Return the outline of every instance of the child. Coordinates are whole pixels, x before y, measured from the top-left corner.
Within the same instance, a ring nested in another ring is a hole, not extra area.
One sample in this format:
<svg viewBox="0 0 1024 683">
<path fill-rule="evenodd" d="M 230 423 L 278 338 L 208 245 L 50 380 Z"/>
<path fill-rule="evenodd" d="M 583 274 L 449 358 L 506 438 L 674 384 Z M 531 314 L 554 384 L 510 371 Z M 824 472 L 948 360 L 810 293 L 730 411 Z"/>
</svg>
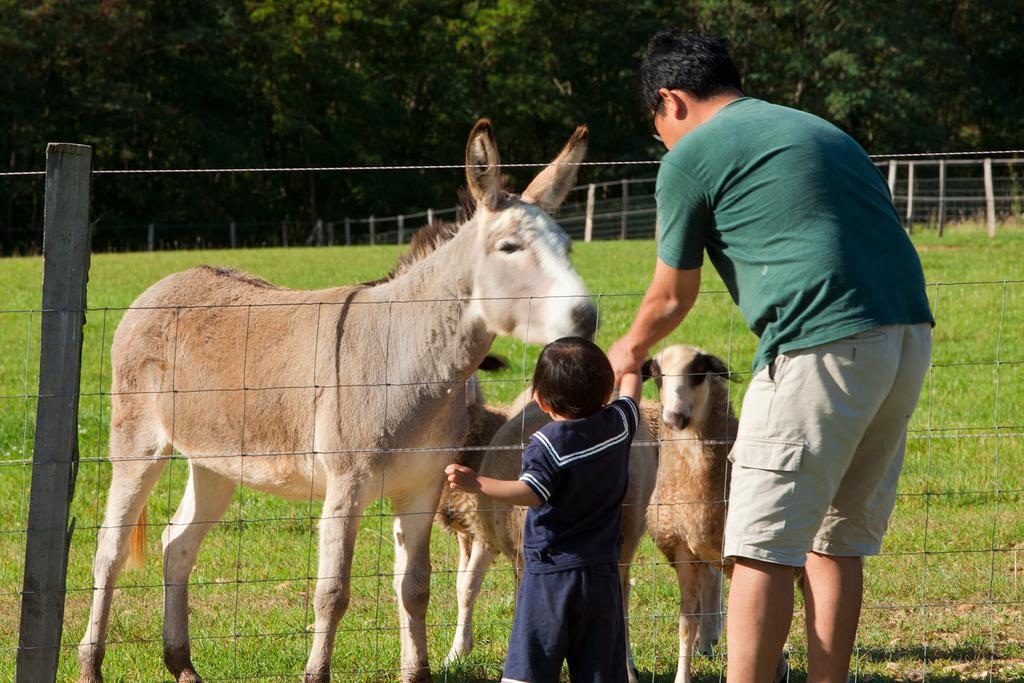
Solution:
<svg viewBox="0 0 1024 683">
<path fill-rule="evenodd" d="M 567 660 L 571 681 L 601 683 L 625 681 L 627 665 L 622 602 L 617 564 L 621 546 L 621 505 L 627 488 L 629 451 L 639 418 L 640 379 L 636 374 L 623 377 L 620 398 L 609 404 L 615 378 L 606 355 L 594 343 L 578 337 L 566 337 L 548 344 L 541 353 L 532 379 L 536 404 L 554 420 L 532 435 L 522 457 L 522 470 L 517 482 L 482 477 L 467 467 L 451 464 L 445 470 L 451 488 L 483 494 L 506 503 L 528 506 L 524 536 L 524 569 L 502 681 L 510 683 L 550 683 L 558 680 L 563 661 Z"/>
</svg>

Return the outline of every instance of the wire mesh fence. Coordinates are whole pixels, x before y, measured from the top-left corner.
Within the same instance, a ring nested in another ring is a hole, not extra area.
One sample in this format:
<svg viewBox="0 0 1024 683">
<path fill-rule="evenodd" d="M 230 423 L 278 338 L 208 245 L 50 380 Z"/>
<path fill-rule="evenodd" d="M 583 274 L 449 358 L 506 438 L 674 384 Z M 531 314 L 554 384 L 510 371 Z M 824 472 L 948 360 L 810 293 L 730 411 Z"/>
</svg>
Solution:
<svg viewBox="0 0 1024 683">
<path fill-rule="evenodd" d="M 355 539 L 346 612 L 339 622 L 331 668 L 336 680 L 390 680 L 412 672 L 399 653 L 418 626 L 400 615 L 400 602 L 410 608 L 429 586 L 423 638 L 435 680 L 498 678 L 515 606 L 517 551 L 499 555 L 485 578 L 472 623 L 474 652 L 442 663 L 460 630 L 460 584 L 470 574 L 458 536 L 435 529 L 429 541 L 430 574 L 406 560 L 413 537 L 438 524 L 438 508 L 416 492 L 441 486 L 440 462 L 481 453 L 484 445 L 456 439 L 463 412 L 402 411 L 412 396 L 455 388 L 435 371 L 471 344 L 461 333 L 411 321 L 465 316 L 472 297 L 397 294 L 366 300 L 317 291 L 300 300 L 283 300 L 267 283 L 225 272 L 210 273 L 261 296 L 245 303 L 129 301 L 161 274 L 155 270 L 125 275 L 126 261 L 112 261 L 89 281 L 98 303 L 86 310 L 77 432 L 78 458 L 59 679 L 71 680 L 80 672 L 75 656 L 96 592 L 93 562 L 101 544 L 115 460 L 151 486 L 145 530 L 149 561 L 119 576 L 106 635 L 105 673 L 110 679 L 166 679 L 164 608 L 187 582 L 191 659 L 206 680 L 298 679 L 318 635 L 316 582 L 339 574 L 319 563 L 324 525 L 352 519 Z M 882 555 L 869 561 L 864 613 L 852 673 L 853 680 L 1015 680 L 1024 674 L 1024 391 L 1024 281 L 1010 272 L 989 278 L 967 271 L 928 285 L 937 324 L 932 364 L 911 428 L 897 506 Z M 4 552 L 2 601 L 3 669 L 13 670 L 31 478 L 39 379 L 40 320 L 49 310 L 20 303 L 0 311 L 5 353 L 0 369 L 2 411 L 0 481 Z M 630 637 L 640 680 L 666 680 L 676 668 L 679 598 L 674 566 L 644 537 L 631 559 Z M 668 342 L 694 342 L 726 361 L 740 382 L 726 385 L 737 411 L 747 388 L 755 343 L 726 292 L 714 282 L 701 293 L 702 304 Z M 614 264 L 604 255 L 584 269 L 603 347 L 623 332 L 637 306 L 651 251 L 639 243 Z M 511 425 L 512 440 L 485 455 L 514 468 L 530 430 L 510 405 L 526 386 L 538 346 L 502 338 L 495 347 L 511 366 L 495 375 L 477 373 L 482 395 Z M 592 205 L 592 237 L 622 235 L 622 188 L 631 202 L 628 229 L 654 235 L 653 193 L 642 203 L 644 180 L 595 189 L 593 200 L 569 198 L 558 221 L 577 240 L 584 236 L 587 204 Z M 328 477 L 316 462 L 332 457 L 365 463 L 364 505 L 323 509 Z M 331 356 L 362 308 L 373 321 L 374 343 L 344 372 Z M 145 317 L 160 333 L 143 354 L 115 339 L 124 316 Z M 336 269 L 326 282 L 306 257 L 292 265 L 289 284 L 313 289 L 351 279 Z M 520 311 L 528 327 L 541 325 L 547 296 L 492 298 Z M 147 444 L 116 445 L 129 426 L 125 403 L 147 410 Z M 209 522 L 194 570 L 183 577 L 175 553 L 191 555 L 180 539 Z M 725 652 L 719 645 L 693 661 L 702 680 L 722 680 Z M 516 549 L 519 518 L 478 500 L 466 514 L 506 520 Z M 788 649 L 797 670 L 806 662 L 800 604 Z M 331 445 L 322 440 L 325 413 L 348 428 L 348 440 Z M 196 468 L 221 472 L 223 486 L 196 480 Z M 131 530 L 138 518 L 125 515 L 107 528 Z M 306 330 L 298 347 L 281 347 L 281 338 Z M 449 498 L 441 503 L 441 521 L 461 504 Z M 370 476 L 373 458 L 391 461 L 377 476 Z M 23 286 L 11 299 L 32 301 L 32 287 Z M 123 383 L 136 358 L 135 375 L 144 386 Z M 161 531 L 172 552 L 159 562 Z M 435 276 L 456 277 L 452 259 Z M 677 503 L 654 498 L 652 512 Z M 400 439 L 415 423 L 417 438 Z M 646 445 L 666 447 L 665 436 Z M 717 490 L 708 502 L 725 500 Z"/>
<path fill-rule="evenodd" d="M 986 283 L 935 283 L 929 287 L 940 330 L 929 378 L 910 431 L 906 466 L 892 527 L 882 556 L 870 560 L 858 665 L 889 658 L 931 680 L 944 680 L 944 667 L 963 667 L 973 675 L 988 673 L 988 680 L 1014 680 L 1022 633 L 1024 524 L 1020 512 L 1024 489 L 1024 401 L 1024 349 L 1013 332 L 1024 320 L 1024 280 Z M 262 679 L 299 676 L 311 642 L 320 500 L 290 502 L 242 487 L 205 542 L 189 584 L 191 642 L 194 661 L 208 679 Z M 111 430 L 110 341 L 124 308 L 90 309 L 85 347 L 79 435 L 81 448 L 60 679 L 75 677 L 75 646 L 84 632 L 94 586 L 91 569 L 112 475 L 106 445 Z M 352 598 L 337 635 L 334 674 L 341 680 L 389 680 L 400 674 L 400 626 L 395 606 L 392 531 L 397 514 L 388 502 L 377 502 L 361 511 L 351 581 Z M 431 546 L 430 606 L 426 619 L 435 678 L 466 681 L 473 675 L 497 676 L 514 609 L 516 558 L 500 558 L 485 580 L 473 625 L 479 652 L 448 668 L 440 665 L 458 625 L 459 544 L 456 537 L 435 529 Z M 20 558 L 25 536 L 34 402 L 32 350 L 38 348 L 38 310 L 3 311 L 7 336 L 18 340 L 23 362 L 5 372 L 5 461 L 2 466 L 6 556 Z M 154 680 L 163 676 L 161 625 L 165 587 L 160 562 L 151 558 L 141 571 L 123 573 L 114 600 L 106 668 L 109 676 Z M 672 565 L 645 540 L 632 562 L 631 640 L 643 681 L 673 672 L 676 654 L 677 597 Z M 186 456 L 168 453 L 164 472 L 149 499 L 148 549 L 159 556 L 158 533 L 172 521 L 190 473 Z M 736 319 L 722 292 L 704 292 L 701 297 L 716 303 L 697 327 L 707 329 L 699 343 L 743 369 L 750 356 L 750 343 L 734 325 L 723 335 L 722 327 Z M 482 379 L 483 394 L 501 406 L 525 386 L 533 350 L 521 345 L 520 359 L 502 377 Z M 21 564 L 18 558 L 7 565 L 6 614 L 16 615 Z M 637 305 L 636 296 L 599 296 L 603 318 Z M 695 662 L 696 669 L 713 680 L 722 670 L 721 649 Z M 314 451 L 264 454 L 249 446 L 241 460 L 310 458 Z M 799 611 L 791 645 L 795 666 L 802 662 Z M 310 387 L 262 387 L 243 390 L 252 395 L 314 388 Z M 732 404 L 739 406 L 749 376 L 738 370 L 744 381 L 733 388 Z M 196 455 L 196 461 L 224 459 L 225 453 Z M 603 328 L 600 336 L 608 340 L 622 330 Z M 507 459 L 518 460 L 520 448 L 508 447 Z M 18 644 L 9 639 L 6 654 L 12 659 Z M 412 447 L 404 452 L 424 456 L 429 449 Z M 177 388 L 173 394 L 180 403 L 188 389 Z M 474 514 L 495 514 L 482 503 Z M 434 517 L 433 509 L 415 511 L 416 515 Z M 452 456 L 460 444 L 449 443 Z"/>
</svg>

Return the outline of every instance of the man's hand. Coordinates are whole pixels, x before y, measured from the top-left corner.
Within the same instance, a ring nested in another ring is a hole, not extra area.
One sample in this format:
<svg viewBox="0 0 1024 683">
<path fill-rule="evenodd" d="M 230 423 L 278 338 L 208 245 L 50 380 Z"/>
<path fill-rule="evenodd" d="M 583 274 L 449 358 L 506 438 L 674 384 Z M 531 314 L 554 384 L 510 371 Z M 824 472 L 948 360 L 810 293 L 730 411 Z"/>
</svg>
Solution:
<svg viewBox="0 0 1024 683">
<path fill-rule="evenodd" d="M 638 372 L 647 357 L 648 349 L 637 347 L 627 334 L 612 344 L 607 353 L 608 358 L 615 375 L 615 386 L 619 385 L 624 375 Z"/>
<path fill-rule="evenodd" d="M 478 474 L 473 470 L 467 467 L 453 463 L 444 468 L 449 486 L 452 490 L 461 490 L 473 493 L 481 493 L 481 488 Z"/>
</svg>

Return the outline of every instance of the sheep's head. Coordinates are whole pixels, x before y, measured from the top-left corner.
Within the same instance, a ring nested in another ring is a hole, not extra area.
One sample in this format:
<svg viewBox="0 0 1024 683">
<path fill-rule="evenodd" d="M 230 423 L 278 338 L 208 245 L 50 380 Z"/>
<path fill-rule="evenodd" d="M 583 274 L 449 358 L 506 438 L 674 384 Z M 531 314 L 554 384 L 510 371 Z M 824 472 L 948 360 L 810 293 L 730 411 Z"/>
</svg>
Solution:
<svg viewBox="0 0 1024 683">
<path fill-rule="evenodd" d="M 709 414 L 713 387 L 729 378 L 730 374 L 727 366 L 721 359 L 693 346 L 677 344 L 665 348 L 645 365 L 645 369 L 659 387 L 663 423 L 675 429 L 684 429 L 691 424 L 702 425 Z"/>
</svg>

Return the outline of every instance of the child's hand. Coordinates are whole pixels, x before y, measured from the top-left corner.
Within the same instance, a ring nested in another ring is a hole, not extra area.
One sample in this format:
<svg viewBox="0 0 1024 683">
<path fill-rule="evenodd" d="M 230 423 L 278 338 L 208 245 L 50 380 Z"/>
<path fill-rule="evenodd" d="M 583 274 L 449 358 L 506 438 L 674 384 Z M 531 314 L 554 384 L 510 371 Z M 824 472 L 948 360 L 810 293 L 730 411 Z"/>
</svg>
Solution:
<svg viewBox="0 0 1024 683">
<path fill-rule="evenodd" d="M 481 489 L 477 473 L 473 470 L 467 467 L 456 464 L 450 464 L 445 469 L 450 488 L 454 490 L 461 490 L 474 493 L 479 493 Z"/>
</svg>

